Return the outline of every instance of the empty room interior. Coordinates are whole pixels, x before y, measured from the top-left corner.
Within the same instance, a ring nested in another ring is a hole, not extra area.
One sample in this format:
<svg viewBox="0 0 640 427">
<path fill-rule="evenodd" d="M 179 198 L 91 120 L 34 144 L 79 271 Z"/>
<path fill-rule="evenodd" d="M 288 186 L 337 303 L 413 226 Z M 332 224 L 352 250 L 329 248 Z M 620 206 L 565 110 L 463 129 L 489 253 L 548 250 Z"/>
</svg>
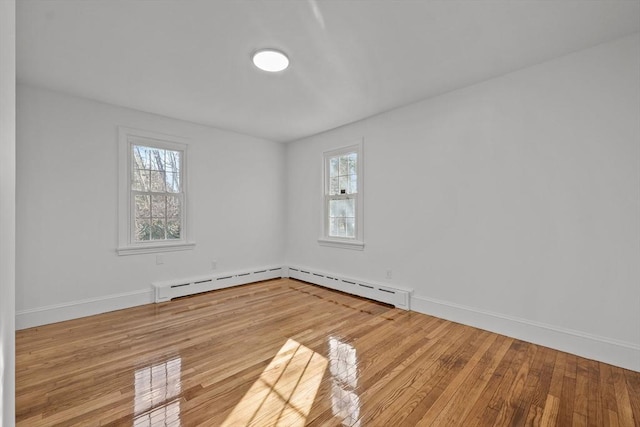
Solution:
<svg viewBox="0 0 640 427">
<path fill-rule="evenodd" d="M 1 118 L 0 307 L 2 426 L 197 426 L 488 426 L 493 425 L 640 426 L 640 0 L 483 1 L 407 1 L 1 0 Z"/>
</svg>

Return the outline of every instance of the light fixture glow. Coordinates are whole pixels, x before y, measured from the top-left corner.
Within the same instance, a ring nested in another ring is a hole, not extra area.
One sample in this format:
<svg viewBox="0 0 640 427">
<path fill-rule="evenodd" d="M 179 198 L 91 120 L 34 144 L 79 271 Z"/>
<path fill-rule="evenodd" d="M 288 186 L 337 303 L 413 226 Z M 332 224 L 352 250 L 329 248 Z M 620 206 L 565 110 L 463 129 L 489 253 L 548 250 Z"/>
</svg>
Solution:
<svg viewBox="0 0 640 427">
<path fill-rule="evenodd" d="M 256 52 L 255 52 L 252 59 L 255 66 L 262 70 L 270 72 L 277 72 L 286 69 L 289 65 L 289 59 L 284 53 L 274 49 L 262 49 Z"/>
</svg>

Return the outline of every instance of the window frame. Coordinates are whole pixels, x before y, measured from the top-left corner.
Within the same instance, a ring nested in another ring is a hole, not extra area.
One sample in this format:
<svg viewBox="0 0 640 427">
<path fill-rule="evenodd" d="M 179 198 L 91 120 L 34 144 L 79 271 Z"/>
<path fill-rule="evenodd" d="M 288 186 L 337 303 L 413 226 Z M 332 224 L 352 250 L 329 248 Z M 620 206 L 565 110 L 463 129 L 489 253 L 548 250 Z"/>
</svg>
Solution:
<svg viewBox="0 0 640 427">
<path fill-rule="evenodd" d="M 124 127 L 118 127 L 119 153 L 119 169 L 118 244 L 117 251 L 118 255 L 127 255 L 187 250 L 194 249 L 195 243 L 188 240 L 188 192 L 187 188 L 188 140 L 180 137 L 142 130 Z M 135 241 L 134 234 L 133 200 L 138 191 L 132 189 L 132 176 L 133 162 L 132 149 L 134 145 L 146 146 L 161 149 L 181 152 L 181 163 L 180 178 L 181 190 L 180 194 L 181 200 L 180 215 L 180 239 L 170 240 L 166 239 L 162 240 Z"/>
<path fill-rule="evenodd" d="M 363 150 L 364 142 L 361 138 L 357 143 L 324 152 L 322 168 L 323 172 L 322 193 L 322 215 L 321 236 L 318 240 L 319 245 L 349 249 L 360 250 L 364 249 L 364 173 L 364 159 Z M 354 198 L 355 202 L 355 237 L 339 237 L 329 236 L 330 227 L 329 224 L 329 206 L 330 200 L 337 199 L 343 199 L 348 197 L 340 195 L 331 196 L 329 193 L 330 185 L 330 159 L 339 156 L 355 152 L 357 155 L 357 192 Z"/>
</svg>

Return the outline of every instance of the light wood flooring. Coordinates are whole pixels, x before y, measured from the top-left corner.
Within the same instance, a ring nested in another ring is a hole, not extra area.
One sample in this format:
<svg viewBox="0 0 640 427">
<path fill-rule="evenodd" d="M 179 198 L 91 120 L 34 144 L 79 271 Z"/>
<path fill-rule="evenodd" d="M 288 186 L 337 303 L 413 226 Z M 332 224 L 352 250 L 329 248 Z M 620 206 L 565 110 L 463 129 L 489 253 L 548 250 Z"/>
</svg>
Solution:
<svg viewBox="0 0 640 427">
<path fill-rule="evenodd" d="M 16 340 L 17 424 L 21 426 L 82 425 L 171 426 L 223 425 L 290 426 L 489 426 L 493 425 L 622 426 L 640 425 L 640 374 L 514 339 L 413 312 L 409 312 L 293 280 L 281 279 L 212 292 L 159 304 L 150 305 L 19 331 Z"/>
</svg>

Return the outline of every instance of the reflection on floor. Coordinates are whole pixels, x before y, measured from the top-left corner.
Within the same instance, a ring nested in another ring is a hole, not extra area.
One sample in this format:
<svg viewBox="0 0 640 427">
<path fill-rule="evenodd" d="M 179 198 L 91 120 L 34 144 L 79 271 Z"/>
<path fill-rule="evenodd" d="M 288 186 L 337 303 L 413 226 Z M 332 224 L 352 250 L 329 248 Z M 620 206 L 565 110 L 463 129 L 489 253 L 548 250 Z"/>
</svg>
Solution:
<svg viewBox="0 0 640 427">
<path fill-rule="evenodd" d="M 332 409 L 334 415 L 342 420 L 343 426 L 355 427 L 359 427 L 360 405 L 359 398 L 355 391 L 357 387 L 358 377 L 358 370 L 356 350 L 353 346 L 333 336 L 328 339 L 329 349 L 329 364 L 333 382 L 331 391 Z"/>
<path fill-rule="evenodd" d="M 180 409 L 181 377 L 181 358 L 177 357 L 164 362 L 136 370 L 134 374 L 135 397 L 134 406 L 134 427 L 141 427 L 163 425 L 180 427 Z"/>
</svg>

